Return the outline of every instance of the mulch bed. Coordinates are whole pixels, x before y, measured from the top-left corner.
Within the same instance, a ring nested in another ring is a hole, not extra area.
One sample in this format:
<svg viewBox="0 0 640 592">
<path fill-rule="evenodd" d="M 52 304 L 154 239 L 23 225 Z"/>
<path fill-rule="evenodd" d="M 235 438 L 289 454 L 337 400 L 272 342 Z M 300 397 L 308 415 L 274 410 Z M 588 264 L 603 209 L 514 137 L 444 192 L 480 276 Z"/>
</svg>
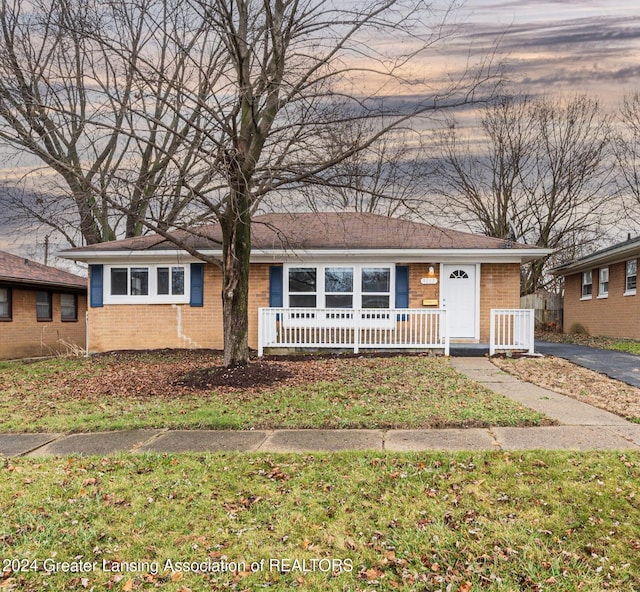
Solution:
<svg viewBox="0 0 640 592">
<path fill-rule="evenodd" d="M 294 376 L 293 372 L 282 364 L 268 361 L 254 361 L 246 365 L 228 367 L 216 366 L 194 370 L 187 373 L 175 382 L 175 386 L 181 386 L 198 390 L 204 390 L 214 387 L 225 387 L 243 389 L 248 389 L 263 386 L 271 386 Z"/>
</svg>

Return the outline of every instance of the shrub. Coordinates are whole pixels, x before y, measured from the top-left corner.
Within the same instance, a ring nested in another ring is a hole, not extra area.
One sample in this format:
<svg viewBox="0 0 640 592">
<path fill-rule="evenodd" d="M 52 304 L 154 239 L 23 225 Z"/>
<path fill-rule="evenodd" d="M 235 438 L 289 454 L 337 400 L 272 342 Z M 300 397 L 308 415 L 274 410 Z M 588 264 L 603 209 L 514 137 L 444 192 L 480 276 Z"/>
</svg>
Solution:
<svg viewBox="0 0 640 592">
<path fill-rule="evenodd" d="M 569 332 L 570 334 L 579 335 L 589 335 L 587 328 L 586 328 L 580 323 L 575 323 L 571 325 Z"/>
</svg>

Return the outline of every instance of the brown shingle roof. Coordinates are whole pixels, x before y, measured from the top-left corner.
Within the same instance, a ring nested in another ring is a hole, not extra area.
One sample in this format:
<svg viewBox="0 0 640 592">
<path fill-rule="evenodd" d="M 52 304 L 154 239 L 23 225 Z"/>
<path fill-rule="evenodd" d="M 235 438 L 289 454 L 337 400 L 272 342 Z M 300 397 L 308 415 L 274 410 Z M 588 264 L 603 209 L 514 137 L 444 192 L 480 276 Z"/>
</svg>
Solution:
<svg viewBox="0 0 640 592">
<path fill-rule="evenodd" d="M 87 289 L 87 279 L 62 270 L 41 264 L 6 252 L 0 251 L 0 282 L 20 284 L 40 285 L 50 287 L 56 287 L 76 289 Z"/>
<path fill-rule="evenodd" d="M 252 248 L 261 250 L 300 249 L 498 249 L 505 249 L 505 240 L 437 227 L 432 225 L 367 213 L 305 213 L 268 214 L 254 217 L 252 228 Z M 105 243 L 77 249 L 84 251 L 99 251 L 131 250 L 135 251 L 173 249 L 178 248 L 171 242 L 158 235 L 147 236 Z M 180 230 L 174 234 L 186 239 L 191 246 L 200 249 L 218 249 L 222 241 L 219 225 L 212 224 L 200 227 L 192 234 Z M 512 243 L 511 248 L 531 248 L 523 244 Z M 73 249 L 66 252 L 73 253 Z"/>
</svg>

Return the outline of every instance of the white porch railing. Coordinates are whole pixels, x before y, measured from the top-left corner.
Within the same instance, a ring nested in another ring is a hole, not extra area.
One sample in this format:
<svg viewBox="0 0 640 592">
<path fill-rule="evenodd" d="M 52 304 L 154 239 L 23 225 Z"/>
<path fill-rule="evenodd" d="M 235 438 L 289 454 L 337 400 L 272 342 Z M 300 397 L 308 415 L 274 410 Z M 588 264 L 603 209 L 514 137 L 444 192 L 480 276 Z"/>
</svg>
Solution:
<svg viewBox="0 0 640 592">
<path fill-rule="evenodd" d="M 490 356 L 494 355 L 498 351 L 526 351 L 534 354 L 534 335 L 535 313 L 534 309 L 491 309 L 490 338 Z"/>
<path fill-rule="evenodd" d="M 361 349 L 442 349 L 445 355 L 449 355 L 449 342 L 446 311 L 441 309 L 342 309 L 290 308 L 260 308 L 258 328 L 258 355 L 262 356 L 265 348 L 329 348 L 352 349 L 356 354 Z"/>
</svg>

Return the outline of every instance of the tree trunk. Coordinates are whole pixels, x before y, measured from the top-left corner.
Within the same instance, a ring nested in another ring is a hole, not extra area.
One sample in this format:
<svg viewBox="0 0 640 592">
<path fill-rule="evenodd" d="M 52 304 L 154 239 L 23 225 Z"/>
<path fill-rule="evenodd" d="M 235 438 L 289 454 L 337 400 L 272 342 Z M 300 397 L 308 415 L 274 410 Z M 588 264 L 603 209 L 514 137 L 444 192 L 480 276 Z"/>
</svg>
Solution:
<svg viewBox="0 0 640 592">
<path fill-rule="evenodd" d="M 239 207 L 235 212 L 232 207 L 220 221 L 223 229 L 223 286 L 222 291 L 224 346 L 224 367 L 248 364 L 249 360 L 248 333 L 248 307 L 249 273 L 251 245 L 251 233 L 249 208 Z M 237 201 L 244 202 L 243 197 Z"/>
</svg>

